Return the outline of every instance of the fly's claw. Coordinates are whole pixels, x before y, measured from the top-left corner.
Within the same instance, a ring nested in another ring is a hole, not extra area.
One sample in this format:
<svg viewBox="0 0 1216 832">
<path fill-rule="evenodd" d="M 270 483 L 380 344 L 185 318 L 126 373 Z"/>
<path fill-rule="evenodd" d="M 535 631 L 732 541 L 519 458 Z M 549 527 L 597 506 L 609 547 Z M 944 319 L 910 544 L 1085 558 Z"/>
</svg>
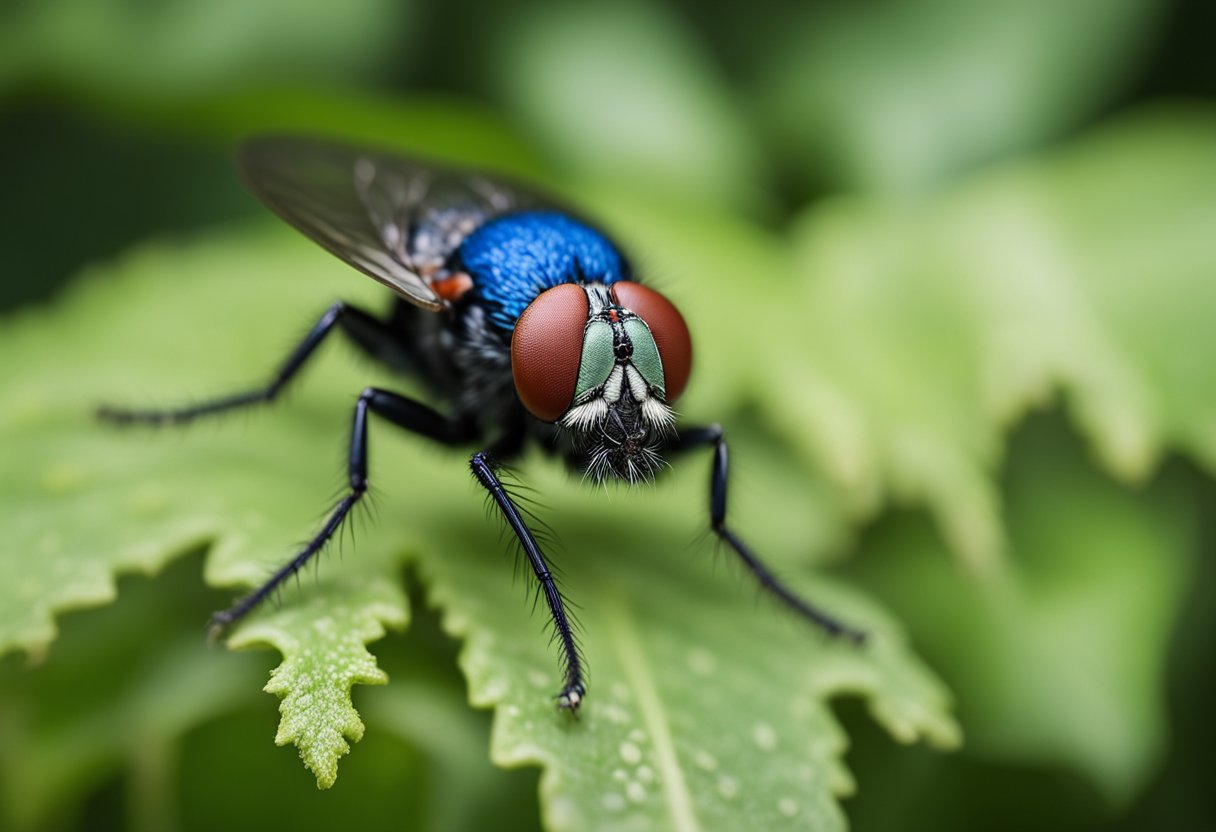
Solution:
<svg viewBox="0 0 1216 832">
<path fill-rule="evenodd" d="M 237 618 L 228 610 L 222 610 L 213 614 L 209 620 L 208 625 L 208 642 L 211 644 L 216 644 L 226 636 L 229 629 Z"/>
<path fill-rule="evenodd" d="M 823 625 L 829 637 L 843 639 L 848 641 L 857 646 L 864 646 L 869 639 L 869 634 L 865 631 L 853 627 L 833 620 L 829 625 Z"/>
<path fill-rule="evenodd" d="M 586 690 L 584 685 L 580 683 L 576 683 L 568 685 L 557 695 L 556 699 L 559 709 L 564 710 L 568 710 L 572 714 L 576 715 L 579 707 L 586 694 Z"/>
</svg>

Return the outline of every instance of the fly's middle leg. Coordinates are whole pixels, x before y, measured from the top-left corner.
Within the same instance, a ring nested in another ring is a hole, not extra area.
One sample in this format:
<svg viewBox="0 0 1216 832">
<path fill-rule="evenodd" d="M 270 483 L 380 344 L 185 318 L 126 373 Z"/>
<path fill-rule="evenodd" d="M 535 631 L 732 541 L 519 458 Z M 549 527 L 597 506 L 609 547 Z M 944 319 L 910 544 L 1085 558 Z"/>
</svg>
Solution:
<svg viewBox="0 0 1216 832">
<path fill-rule="evenodd" d="M 470 467 L 476 479 L 487 491 L 520 543 L 528 559 L 545 600 L 554 626 L 554 635 L 562 650 L 564 670 L 564 685 L 555 699 L 561 709 L 576 712 L 587 692 L 582 659 L 572 624 L 566 611 L 564 601 L 535 536 L 525 523 L 522 515 L 495 472 L 491 453 L 483 451 L 474 455 L 470 461 Z"/>
</svg>

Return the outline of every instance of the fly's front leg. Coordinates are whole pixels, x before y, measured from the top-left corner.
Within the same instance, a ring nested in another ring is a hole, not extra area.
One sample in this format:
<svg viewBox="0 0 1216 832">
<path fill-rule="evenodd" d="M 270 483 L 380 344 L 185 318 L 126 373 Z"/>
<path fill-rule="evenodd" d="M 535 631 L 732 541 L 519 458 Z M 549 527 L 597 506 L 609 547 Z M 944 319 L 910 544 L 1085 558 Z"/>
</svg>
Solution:
<svg viewBox="0 0 1216 832">
<path fill-rule="evenodd" d="M 559 707 L 576 712 L 586 693 L 586 684 L 583 676 L 582 661 L 571 624 L 565 610 L 563 600 L 553 576 L 534 536 L 495 472 L 490 453 L 482 450 L 471 458 L 470 466 L 476 479 L 488 492 L 519 541 L 528 559 L 545 598 L 554 626 L 554 633 L 563 650 L 565 684 L 556 697 Z"/>
<path fill-rule="evenodd" d="M 264 387 L 218 398 L 183 408 L 140 410 L 102 406 L 96 413 L 103 420 L 119 424 L 185 424 L 197 418 L 252 405 L 272 402 L 309 359 L 328 334 L 337 326 L 346 332 L 361 349 L 374 354 L 382 344 L 390 344 L 395 338 L 394 333 L 382 322 L 369 313 L 357 307 L 339 301 L 330 306 L 276 372 L 269 384 Z"/>
<path fill-rule="evenodd" d="M 710 519 L 712 532 L 738 556 L 763 587 L 799 614 L 833 636 L 842 636 L 860 644 L 865 638 L 864 632 L 846 624 L 804 600 L 783 584 L 735 533 L 726 525 L 727 491 L 729 468 L 728 449 L 721 426 L 711 426 L 680 429 L 667 448 L 672 451 L 680 451 L 707 445 L 712 446 L 713 454 L 710 482 Z"/>
<path fill-rule="evenodd" d="M 373 413 L 409 431 L 446 444 L 462 444 L 475 440 L 478 432 L 469 422 L 446 417 L 426 405 L 395 393 L 375 388 L 366 388 L 355 404 L 348 462 L 349 491 L 334 508 L 323 527 L 308 544 L 257 588 L 228 609 L 215 613 L 211 620 L 212 638 L 218 637 L 255 608 L 286 580 L 299 571 L 337 532 L 346 518 L 368 491 L 368 414 Z"/>
</svg>

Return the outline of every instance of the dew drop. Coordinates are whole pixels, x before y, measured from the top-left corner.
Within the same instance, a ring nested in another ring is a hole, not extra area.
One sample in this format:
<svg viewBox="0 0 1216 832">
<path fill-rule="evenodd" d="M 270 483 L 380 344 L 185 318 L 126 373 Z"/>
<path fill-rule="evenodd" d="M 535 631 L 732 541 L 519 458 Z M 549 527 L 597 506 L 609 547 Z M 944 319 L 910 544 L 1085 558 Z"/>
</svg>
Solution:
<svg viewBox="0 0 1216 832">
<path fill-rule="evenodd" d="M 602 804 L 604 808 L 610 811 L 621 811 L 626 805 L 625 800 L 620 794 L 614 793 L 606 793 L 602 799 Z"/>
<path fill-rule="evenodd" d="M 133 512 L 142 517 L 152 517 L 162 513 L 167 508 L 167 500 L 162 490 L 152 491 L 142 489 L 132 495 L 131 506 Z"/>
<path fill-rule="evenodd" d="M 716 758 L 708 752 L 703 750 L 698 750 L 694 756 L 694 763 L 699 767 L 706 771 L 714 771 L 718 764 Z"/>
<path fill-rule="evenodd" d="M 88 478 L 80 468 L 70 463 L 60 462 L 52 465 L 43 474 L 42 483 L 45 490 L 50 493 L 60 495 L 67 494 L 78 490 L 86 483 Z M 139 511 L 138 496 L 135 501 L 135 508 Z"/>
<path fill-rule="evenodd" d="M 784 797 L 779 800 L 777 804 L 778 810 L 783 814 L 789 817 L 795 816 L 798 812 L 798 805 L 792 798 Z"/>
<path fill-rule="evenodd" d="M 629 714 L 622 708 L 611 703 L 599 706 L 597 713 L 609 721 L 621 725 L 628 724 L 630 720 Z"/>
<path fill-rule="evenodd" d="M 642 753 L 639 747 L 631 742 L 625 742 L 620 745 L 619 752 L 621 757 L 628 765 L 635 765 L 641 761 L 642 757 Z"/>
<path fill-rule="evenodd" d="M 573 801 L 566 799 L 559 799 L 551 802 L 549 807 L 548 818 L 550 825 L 554 828 L 572 828 L 578 815 Z"/>
<path fill-rule="evenodd" d="M 647 793 L 645 788 L 640 782 L 632 781 L 626 785 L 626 796 L 635 803 L 642 803 L 646 798 Z"/>
<path fill-rule="evenodd" d="M 764 722 L 758 722 L 753 728 L 752 737 L 758 747 L 762 750 L 771 750 L 775 748 L 777 744 L 777 735 L 772 726 Z"/>
<path fill-rule="evenodd" d="M 690 651 L 687 657 L 687 663 L 690 670 L 698 676 L 707 677 L 713 674 L 717 668 L 717 661 L 714 655 L 707 649 L 703 647 L 696 647 Z"/>
<path fill-rule="evenodd" d="M 654 781 L 654 771 L 650 766 L 642 765 L 637 770 L 636 775 L 641 782 L 648 783 Z"/>
<path fill-rule="evenodd" d="M 718 780 L 717 786 L 720 793 L 724 798 L 731 799 L 738 795 L 739 789 L 738 781 L 734 777 L 727 775 L 721 775 Z"/>
</svg>

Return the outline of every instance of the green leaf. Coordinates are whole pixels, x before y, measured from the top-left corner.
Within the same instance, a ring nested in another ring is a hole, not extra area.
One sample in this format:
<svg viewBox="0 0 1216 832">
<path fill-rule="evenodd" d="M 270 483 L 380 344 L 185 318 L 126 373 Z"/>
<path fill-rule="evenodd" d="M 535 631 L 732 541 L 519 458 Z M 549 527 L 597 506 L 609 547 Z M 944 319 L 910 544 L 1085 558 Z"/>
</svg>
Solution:
<svg viewBox="0 0 1216 832">
<path fill-rule="evenodd" d="M 289 0 L 251 4 L 233 0 L 216 0 L 206 3 L 171 0 L 144 7 L 115 0 L 59 0 L 55 3 L 11 4 L 0 13 L 0 89 L 43 83 L 95 98 L 137 98 L 166 101 L 242 88 L 319 80 L 331 85 L 338 79 L 355 79 L 401 55 L 415 4 L 387 0 L 357 0 L 353 2 L 311 2 L 305 11 Z"/>
<path fill-rule="evenodd" d="M 107 117 L 128 120 L 139 128 L 183 134 L 193 141 L 203 136 L 220 141 L 226 149 L 254 134 L 269 132 L 299 132 L 320 134 L 389 148 L 457 165 L 468 165 L 535 177 L 540 175 L 534 152 L 489 111 L 457 100 L 410 98 L 353 90 L 327 91 L 301 87 L 251 89 L 166 102 L 118 99 L 105 102 Z"/>
<path fill-rule="evenodd" d="M 280 696 L 282 719 L 275 741 L 279 745 L 296 744 L 305 763 L 316 774 L 319 786 L 329 788 L 337 778 L 337 759 L 350 751 L 346 740 L 359 741 L 365 729 L 350 699 L 353 684 L 386 684 L 387 677 L 363 645 L 384 636 L 386 625 L 402 628 L 406 625 L 405 600 L 399 584 L 379 574 L 359 575 L 357 566 L 353 573 L 315 588 L 304 602 L 259 618 L 229 641 L 231 647 L 266 645 L 277 649 L 287 658 L 273 673 L 264 690 Z"/>
<path fill-rule="evenodd" d="M 756 200 L 761 161 L 755 139 L 708 55 L 679 21 L 656 4 L 628 1 L 624 3 L 543 8 L 511 19 L 496 40 L 496 82 L 505 100 L 549 157 L 560 161 L 584 180 L 629 181 L 657 194 L 669 190 L 717 202 Z"/>
<path fill-rule="evenodd" d="M 20 366 L 4 367 L 2 385 L 11 394 L 0 431 L 17 450 L 14 468 L 5 470 L 10 527 L 41 555 L 33 561 L 8 555 L 0 561 L 4 585 L 0 645 L 42 652 L 55 635 L 51 612 L 96 604 L 113 598 L 113 572 L 134 570 L 155 571 L 169 558 L 205 541 L 216 541 L 207 566 L 208 580 L 228 586 L 258 583 L 313 519 L 307 505 L 323 505 L 332 481 L 298 450 L 311 444 L 299 434 L 301 424 L 319 426 L 306 408 L 287 408 L 289 429 L 225 430 L 193 437 L 187 463 L 163 434 L 120 433 L 91 421 L 92 407 L 113 397 L 147 401 L 148 391 L 172 389 L 188 377 L 191 389 L 220 389 L 231 382 L 230 368 L 246 367 L 249 348 L 273 356 L 283 339 L 259 325 L 278 308 L 289 309 L 286 320 L 307 320 L 310 301 L 291 299 L 293 263 L 282 262 L 282 283 L 247 279 L 256 248 L 244 242 L 194 258 L 165 249 L 146 251 L 127 264 L 129 295 L 110 293 L 97 277 L 61 313 L 69 335 L 58 339 L 32 316 L 11 328 L 10 345 L 29 358 Z M 362 643 L 382 635 L 382 625 L 401 627 L 405 621 L 405 598 L 395 577 L 397 560 L 388 541 L 367 541 L 350 571 L 327 578 L 323 595 L 329 602 L 313 609 L 308 628 L 289 629 L 293 618 L 286 609 L 267 616 L 239 634 L 236 644 L 268 643 L 283 647 L 288 660 L 271 684 L 278 693 L 290 678 L 295 684 L 285 702 L 281 741 L 296 741 L 322 785 L 332 784 L 334 760 L 362 730 L 349 702 L 350 684 L 379 678 Z M 195 340 L 177 338 L 183 327 L 164 313 L 174 308 L 191 309 Z M 217 339 L 211 329 L 221 320 L 248 337 Z M 250 461 L 269 475 L 263 480 L 247 476 Z M 166 302 L 163 295 L 187 287 L 185 299 Z M 169 348 L 148 354 L 143 347 L 158 341 Z M 67 383 L 64 367 L 79 373 L 79 383 Z M 300 485 L 311 480 L 317 488 L 302 495 Z M 324 651 L 323 668 L 314 663 L 317 650 Z"/>
<path fill-rule="evenodd" d="M 144 819 L 146 828 L 164 827 L 161 809 L 168 799 L 174 744 L 181 735 L 241 707 L 260 675 L 256 660 L 209 650 L 200 635 L 207 610 L 198 590 L 198 558 L 191 558 L 155 581 L 125 579 L 123 603 L 102 613 L 95 611 L 65 621 L 65 637 L 56 643 L 55 660 L 33 667 L 17 667 L 14 656 L 0 665 L 0 827 L 19 830 L 70 826 L 66 819 L 77 813 L 88 791 L 123 769 L 138 783 L 131 814 Z"/>
<path fill-rule="evenodd" d="M 1112 805 L 1129 803 L 1160 761 L 1166 743 L 1166 712 L 1162 682 L 1173 624 L 1199 552 L 1199 504 L 1176 471 L 1144 493 L 1134 493 L 1095 473 L 1062 430 L 1035 424 L 1015 447 L 1007 480 L 1012 551 L 1008 569 L 984 582 L 971 582 L 949 567 L 940 544 L 923 523 L 904 518 L 883 524 L 867 546 L 860 577 L 910 621 L 924 646 L 958 691 L 971 754 L 1029 765 L 1062 764 L 1086 773 Z"/>
<path fill-rule="evenodd" d="M 370 691 L 360 700 L 374 734 L 396 736 L 425 753 L 428 764 L 427 779 L 433 791 L 427 806 L 432 829 L 452 831 L 489 828 L 536 829 L 538 814 L 535 770 L 504 771 L 492 765 L 486 753 L 486 738 L 489 728 L 489 715 L 469 710 L 462 692 L 463 682 L 453 663 L 448 666 L 461 684 L 441 684 L 419 677 L 417 655 L 411 655 L 412 662 L 385 687 Z M 451 661 L 445 653 L 442 660 Z"/>
<path fill-rule="evenodd" d="M 996 6 L 953 0 L 819 4 L 794 17 L 775 17 L 755 85 L 762 116 L 791 167 L 816 183 L 826 180 L 851 190 L 912 193 L 930 190 L 986 163 L 1031 149 L 1091 116 L 1125 85 L 1147 49 L 1163 7 L 1147 0 L 1092 0 L 1063 4 L 1045 0 L 1032 0 Z"/>
<path fill-rule="evenodd" d="M 808 213 L 797 229 L 803 298 L 778 310 L 793 313 L 771 329 L 770 383 L 760 385 L 769 413 L 792 443 L 820 463 L 860 513 L 872 511 L 888 493 L 901 502 L 924 502 L 933 510 L 950 545 L 978 573 L 995 569 L 1006 541 L 993 471 L 1003 452 L 1003 427 L 1060 392 L 1106 468 L 1129 483 L 1145 479 L 1168 447 L 1178 448 L 1213 467 L 1216 400 L 1199 357 L 1213 349 L 1204 311 L 1213 307 L 1216 250 L 1207 231 L 1216 221 L 1216 122 L 1210 112 L 1177 110 L 1129 118 L 1043 162 L 1000 171 L 923 205 L 891 207 L 860 200 L 838 200 Z"/>
<path fill-rule="evenodd" d="M 1126 119 L 1050 158 L 996 173 L 913 209 L 883 207 L 857 200 L 839 201 L 808 214 L 799 230 L 805 286 L 799 321 L 767 330 L 799 346 L 772 346 L 769 370 L 786 383 L 785 395 L 768 401 L 767 411 L 793 446 L 818 462 L 860 514 L 874 511 L 884 500 L 929 506 L 949 547 L 979 580 L 968 586 L 943 564 L 928 566 L 911 554 L 929 547 L 923 534 L 894 534 L 877 583 L 906 616 L 968 702 L 966 724 L 982 753 L 1013 760 L 1056 761 L 1083 771 L 1111 800 L 1127 800 L 1151 777 L 1165 733 L 1160 657 L 1179 606 L 1186 518 L 1163 520 L 1159 501 L 1133 498 L 1041 459 L 1014 469 L 1040 493 L 1041 502 L 1011 502 L 994 477 L 1005 455 L 1003 427 L 1058 397 L 1088 441 L 1099 464 L 1126 484 L 1144 483 L 1170 451 L 1183 453 L 1213 473 L 1216 400 L 1204 360 L 1215 349 L 1209 311 L 1216 308 L 1216 250 L 1209 230 L 1216 222 L 1216 120 L 1208 110 L 1165 110 Z M 908 594 L 885 592 L 894 583 Z"/>
<path fill-rule="evenodd" d="M 131 577 L 120 580 L 121 603 L 66 616 L 50 662 L 19 668 L 16 655 L 0 663 L 0 827 L 9 831 L 76 828 L 193 829 L 375 825 L 387 804 L 408 828 L 438 832 L 482 828 L 506 817 L 537 818 L 535 773 L 495 770 L 485 753 L 490 716 L 467 708 L 453 649 L 444 644 L 435 622 L 425 617 L 412 628 L 410 639 L 380 644 L 379 658 L 394 684 L 371 691 L 359 701 L 370 730 L 343 775 L 343 788 L 324 792 L 307 788 L 295 764 L 267 742 L 274 716 L 261 697 L 251 695 L 265 678 L 265 655 L 236 655 L 209 648 L 201 633 L 219 594 L 200 584 L 201 556 L 184 558 L 153 579 Z"/>
<path fill-rule="evenodd" d="M 909 653 L 896 626 L 865 600 L 805 574 L 807 540 L 771 528 L 756 535 L 795 586 L 874 633 L 867 649 L 827 643 L 782 611 L 757 608 L 742 575 L 712 573 L 707 545 L 686 550 L 704 526 L 704 462 L 686 466 L 655 494 L 599 494 L 575 487 L 550 464 L 525 463 L 526 480 L 539 488 L 563 545 L 552 553 L 583 619 L 593 690 L 577 723 L 554 711 L 557 665 L 520 586 L 512 590 L 496 522 L 479 519 L 481 499 L 461 459 L 379 425 L 373 427 L 372 479 L 378 495 L 379 521 L 320 560 L 316 579 L 284 591 L 279 609 L 263 609 L 236 631 L 233 644 L 273 644 L 285 657 L 270 686 L 283 698 L 280 738 L 295 741 L 322 786 L 332 782 L 336 761 L 362 729 L 349 700 L 352 683 L 383 680 L 363 644 L 407 620 L 398 574 L 406 558 L 416 561 L 449 630 L 467 640 L 463 660 L 475 703 L 498 705 L 493 754 L 499 763 L 544 763 L 544 808 L 550 826 L 695 824 L 707 828 L 804 826 L 810 817 L 842 825 L 834 797 L 850 786 L 839 760 L 844 741 L 824 701 L 843 692 L 863 696 L 878 719 L 905 742 L 923 735 L 943 746 L 958 742 L 943 689 Z M 6 328 L 3 347 L 29 359 L 0 369 L 0 441 L 20 449 L 0 488 L 16 496 L 0 509 L 13 538 L 0 563 L 3 644 L 45 651 L 54 635 L 51 613 L 111 599 L 114 571 L 156 568 L 175 553 L 210 540 L 206 579 L 217 586 L 250 586 L 291 553 L 291 543 L 307 536 L 337 484 L 353 401 L 366 384 L 401 384 L 329 347 L 275 411 L 199 425 L 185 433 L 114 430 L 90 421 L 92 404 L 179 401 L 255 384 L 289 346 L 290 337 L 337 296 L 375 308 L 385 300 L 377 287 L 285 230 L 273 235 L 228 235 L 195 246 L 153 246 L 86 280 L 51 315 L 29 313 Z M 736 447 L 779 469 L 781 454 L 762 433 L 742 433 Z M 50 529 L 56 534 L 35 562 L 23 557 Z M 748 533 L 746 499 L 739 501 L 741 534 Z M 811 506 L 810 516 L 833 511 L 829 503 Z"/>
<path fill-rule="evenodd" d="M 1216 251 L 1210 229 L 1216 226 L 1216 120 L 1211 109 L 1174 107 L 1127 116 L 1045 158 L 998 170 L 927 200 L 896 204 L 861 198 L 833 199 L 808 211 L 794 227 L 796 252 L 789 252 L 770 234 L 695 208 L 612 195 L 602 202 L 695 323 L 698 366 L 688 396 L 692 413 L 717 413 L 741 400 L 755 402 L 762 420 L 785 437 L 787 448 L 826 478 L 827 483 L 784 486 L 765 465 L 764 494 L 814 494 L 823 510 L 806 533 L 816 552 L 849 550 L 858 522 L 890 505 L 927 507 L 950 553 L 959 558 L 974 582 L 958 581 L 949 592 L 984 597 L 1009 583 L 1020 552 L 1009 541 L 1027 521 L 1009 517 L 999 478 L 1008 426 L 1058 398 L 1106 470 L 1129 485 L 1147 481 L 1168 452 L 1179 452 L 1215 472 L 1216 391 L 1206 357 L 1216 352 L 1210 318 L 1216 306 Z M 1163 729 L 1161 698 L 1137 694 L 1107 701 L 1129 729 L 1115 748 L 1095 730 L 1074 732 L 1055 746 L 1054 760 L 1079 768 L 1109 796 L 1127 798 L 1150 776 Z M 1017 690 L 999 685 L 967 685 L 973 719 L 980 713 L 990 755 L 1024 759 L 1019 722 L 999 719 Z M 942 667 L 971 652 L 979 621 L 956 622 L 940 639 L 924 623 L 937 613 L 939 593 L 923 593 L 913 633 L 934 643 Z M 1159 690 L 1161 668 L 1149 659 L 1161 643 L 1143 642 L 1108 671 L 1129 691 Z M 1015 673 L 1038 651 L 1054 651 L 1054 619 L 1030 608 Z M 1088 726 L 1093 699 L 1082 690 L 1053 706 L 1060 720 Z M 1110 585 L 1097 559 L 1083 563 L 1107 604 L 1136 579 Z M 781 528 L 798 509 L 752 505 L 743 516 L 773 518 L 759 529 Z M 1179 598 L 1168 593 L 1148 618 L 1159 633 L 1178 612 Z M 921 551 L 924 536 L 896 537 L 888 548 Z M 1041 718 L 1025 728 L 1027 738 L 1051 734 Z M 1178 550 L 1173 541 L 1157 540 L 1140 551 Z M 1078 609 L 1093 608 L 1083 592 L 1074 599 Z M 1142 577 L 1169 584 L 1169 573 Z M 759 490 L 735 489 L 736 500 Z M 733 456 L 746 466 L 750 452 Z"/>
<path fill-rule="evenodd" d="M 674 473 L 661 501 L 644 494 L 612 494 L 611 511 L 594 508 L 564 488 L 560 472 L 529 469 L 528 482 L 539 488 L 562 545 L 559 557 L 567 589 L 579 606 L 582 640 L 592 663 L 592 698 L 576 724 L 552 719 L 550 655 L 540 639 L 517 636 L 539 629 L 499 576 L 475 560 L 424 556 L 420 564 L 449 632 L 467 641 L 461 660 L 476 704 L 500 706 L 492 749 L 495 761 L 505 765 L 543 763 L 542 793 L 547 828 L 737 828 L 843 828 L 834 797 L 852 792 L 852 779 L 838 762 L 845 741 L 823 700 L 842 693 L 864 696 L 876 718 L 902 743 L 924 737 L 940 747 L 958 743 L 957 729 L 941 714 L 945 693 L 911 660 L 896 629 L 868 605 L 834 585 L 788 576 L 809 596 L 870 628 L 876 634 L 865 650 L 820 640 L 778 610 L 757 609 L 734 569 L 712 574 L 702 552 L 687 552 L 703 502 L 704 468 L 692 466 Z M 787 534 L 782 542 L 786 561 L 800 543 Z M 612 528 L 612 539 L 605 547 L 604 527 Z"/>
</svg>

